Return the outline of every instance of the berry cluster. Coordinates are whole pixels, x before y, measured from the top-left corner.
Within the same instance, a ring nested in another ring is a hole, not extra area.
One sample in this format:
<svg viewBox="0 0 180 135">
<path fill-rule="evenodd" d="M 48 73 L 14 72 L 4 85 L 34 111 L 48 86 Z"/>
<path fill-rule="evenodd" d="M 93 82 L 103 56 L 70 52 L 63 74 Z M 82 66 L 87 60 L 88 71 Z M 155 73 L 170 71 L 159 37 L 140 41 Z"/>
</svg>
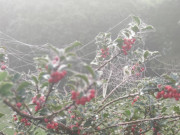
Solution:
<svg viewBox="0 0 180 135">
<path fill-rule="evenodd" d="M 17 119 L 16 115 L 13 115 L 14 119 L 14 121 L 17 121 Z"/>
<path fill-rule="evenodd" d="M 50 82 L 48 83 L 56 83 L 60 81 L 60 80 L 64 78 L 64 76 L 68 73 L 66 71 L 58 72 L 59 71 L 56 71 L 52 72 L 48 81 Z"/>
<path fill-rule="evenodd" d="M 31 124 L 27 118 L 21 118 L 20 121 L 22 123 L 26 126 L 30 126 Z M 14 119 L 14 121 L 17 121 L 18 119 L 16 115 L 13 115 Z M 28 113 L 24 111 L 21 113 L 23 113 L 27 115 L 28 115 Z"/>
<path fill-rule="evenodd" d="M 71 94 L 72 94 L 71 99 L 75 101 L 77 105 L 82 104 L 80 105 L 84 105 L 87 103 L 85 102 L 90 102 L 95 96 L 95 91 L 96 90 L 93 89 L 89 90 L 89 95 L 87 96 L 78 97 L 80 96 L 80 93 L 75 91 L 72 91 Z"/>
<path fill-rule="evenodd" d="M 125 56 L 126 54 L 127 56 L 127 51 L 128 51 L 132 48 L 132 44 L 134 44 L 136 40 L 137 39 L 134 38 L 130 39 L 124 39 L 124 44 L 126 44 L 122 46 L 122 50 Z"/>
<path fill-rule="evenodd" d="M 175 98 L 175 100 L 179 101 L 180 97 L 180 93 L 177 91 L 178 90 L 169 85 L 167 85 L 163 88 L 165 89 L 163 89 L 159 92 L 157 93 L 156 97 L 157 99 L 164 98 L 164 99 L 171 98 Z M 158 85 L 159 88 L 162 86 Z"/>
<path fill-rule="evenodd" d="M 78 123 L 75 124 L 77 125 L 70 125 L 69 127 L 72 131 L 75 126 L 78 130 L 77 131 L 77 133 L 79 135 L 81 131 L 81 130 Z"/>
<path fill-rule="evenodd" d="M 50 122 L 46 117 L 44 120 L 44 122 L 48 124 L 46 125 L 47 129 L 54 129 L 58 130 L 58 123 L 53 121 Z"/>
<path fill-rule="evenodd" d="M 23 104 L 19 102 L 15 104 L 17 105 L 16 106 L 20 109 L 22 105 Z"/>
<path fill-rule="evenodd" d="M 109 48 L 105 48 L 107 49 L 101 49 L 101 54 L 102 52 L 101 57 L 106 58 L 109 54 Z"/>
<path fill-rule="evenodd" d="M 44 104 L 45 100 L 45 97 L 43 96 L 39 97 L 39 98 L 36 96 L 32 98 L 32 101 L 35 105 L 36 103 L 35 110 L 36 112 L 41 109 L 43 104 Z"/>
<path fill-rule="evenodd" d="M 138 127 L 136 125 L 132 125 L 131 130 L 132 133 L 133 131 L 133 135 L 135 134 L 135 130 L 136 131 L 140 134 L 138 135 L 144 135 L 146 134 L 142 134 L 142 130 L 143 132 L 142 128 L 139 129 L 139 133 L 138 131 Z"/>
<path fill-rule="evenodd" d="M 136 96 L 133 100 L 132 105 L 134 105 L 134 104 L 139 98 L 139 96 Z"/>
<path fill-rule="evenodd" d="M 23 118 L 19 121 L 22 123 L 24 123 L 25 126 L 30 126 L 32 124 L 27 120 L 29 119 Z"/>
<path fill-rule="evenodd" d="M 135 74 L 138 78 L 141 74 L 141 73 L 145 71 L 145 68 L 140 66 L 137 62 L 135 65 L 133 65 L 131 69 L 132 69 L 132 73 L 137 73 Z"/>
</svg>

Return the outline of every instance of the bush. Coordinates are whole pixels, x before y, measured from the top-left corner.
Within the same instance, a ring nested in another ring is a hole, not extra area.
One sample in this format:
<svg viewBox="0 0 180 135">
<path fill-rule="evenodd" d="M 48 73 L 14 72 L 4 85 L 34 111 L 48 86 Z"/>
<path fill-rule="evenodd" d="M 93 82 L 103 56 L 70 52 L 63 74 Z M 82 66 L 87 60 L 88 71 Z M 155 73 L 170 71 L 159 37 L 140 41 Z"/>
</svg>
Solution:
<svg viewBox="0 0 180 135">
<path fill-rule="evenodd" d="M 146 24 L 138 17 L 132 15 L 132 21 L 127 28 L 121 30 L 117 38 L 113 40 L 110 33 L 101 33 L 95 38 L 97 47 L 95 58 L 90 64 L 83 62 L 77 54 L 82 45 L 77 41 L 73 43 L 69 47 L 61 49 L 51 46 L 47 46 L 51 53 L 49 55 L 33 58 L 37 67 L 37 71 L 29 74 L 22 74 L 9 72 L 7 64 L 8 56 L 3 46 L 0 51 L 1 68 L 0 77 L 0 93 L 4 103 L 13 110 L 12 121 L 16 130 L 15 134 L 65 134 L 74 135 L 78 134 L 87 135 L 93 135 L 97 134 L 104 135 L 114 135 L 118 134 L 127 135 L 142 135 L 147 134 L 160 135 L 165 134 L 167 135 L 178 134 L 179 121 L 180 115 L 179 100 L 180 96 L 179 73 L 172 73 L 151 77 L 145 76 L 148 71 L 148 67 L 146 67 L 146 63 L 152 60 L 160 54 L 156 51 L 144 50 L 143 37 L 144 33 L 155 30 L 152 26 Z M 0 117 L 4 117 L 2 113 Z"/>
</svg>

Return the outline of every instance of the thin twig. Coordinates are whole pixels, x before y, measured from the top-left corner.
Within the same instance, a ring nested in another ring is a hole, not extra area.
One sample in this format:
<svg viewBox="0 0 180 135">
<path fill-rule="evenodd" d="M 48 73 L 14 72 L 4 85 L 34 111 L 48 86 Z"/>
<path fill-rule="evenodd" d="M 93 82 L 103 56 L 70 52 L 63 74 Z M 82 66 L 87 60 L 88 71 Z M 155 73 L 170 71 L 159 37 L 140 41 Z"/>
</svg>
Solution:
<svg viewBox="0 0 180 135">
<path fill-rule="evenodd" d="M 115 58 L 120 54 L 121 54 L 121 52 L 120 50 L 117 54 L 107 61 L 95 70 L 96 71 L 100 70 L 102 68 L 111 61 Z"/>
<path fill-rule="evenodd" d="M 112 90 L 111 91 L 105 98 L 102 102 L 103 103 L 106 101 L 109 96 L 111 96 L 112 93 L 118 88 L 125 82 L 126 82 L 126 79 L 124 80 L 119 84 Z"/>
<path fill-rule="evenodd" d="M 23 102 L 24 105 L 29 113 L 30 114 L 32 115 L 32 113 L 29 108 L 26 104 L 26 103 Z"/>
<path fill-rule="evenodd" d="M 112 104 L 113 103 L 125 98 L 132 97 L 139 95 L 139 93 L 134 93 L 136 94 L 132 94 L 121 97 L 115 99 L 109 102 L 102 107 L 97 111 L 97 113 L 101 112 L 104 108 Z"/>
</svg>

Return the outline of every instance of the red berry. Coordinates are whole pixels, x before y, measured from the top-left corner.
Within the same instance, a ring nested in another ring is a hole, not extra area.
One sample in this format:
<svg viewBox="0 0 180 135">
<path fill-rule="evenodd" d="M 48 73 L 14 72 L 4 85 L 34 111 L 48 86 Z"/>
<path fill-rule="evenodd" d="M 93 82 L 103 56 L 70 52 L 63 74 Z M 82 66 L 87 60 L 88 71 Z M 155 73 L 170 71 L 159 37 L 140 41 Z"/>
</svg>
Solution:
<svg viewBox="0 0 180 135">
<path fill-rule="evenodd" d="M 161 88 L 161 84 L 159 84 L 156 86 L 160 89 Z"/>
<path fill-rule="evenodd" d="M 59 57 L 57 56 L 53 58 L 55 59 L 53 60 L 59 61 Z"/>
<path fill-rule="evenodd" d="M 91 93 L 89 97 L 92 99 L 96 96 L 95 95 Z"/>
<path fill-rule="evenodd" d="M 17 117 L 14 117 L 14 121 L 17 121 Z"/>
<path fill-rule="evenodd" d="M 98 125 L 97 130 L 100 130 L 100 127 Z"/>
<path fill-rule="evenodd" d="M 134 102 L 138 101 L 137 100 L 136 97 L 133 101 Z"/>
<path fill-rule="evenodd" d="M 168 98 L 168 94 L 166 94 L 164 95 L 163 96 L 164 99 Z"/>
<path fill-rule="evenodd" d="M 48 82 L 51 83 L 53 83 L 53 79 L 51 78 L 49 78 Z"/>
<path fill-rule="evenodd" d="M 30 126 L 31 124 L 32 123 L 27 123 L 27 126 Z"/>
<path fill-rule="evenodd" d="M 158 92 L 156 97 L 157 99 L 161 98 L 162 94 L 161 96 L 161 92 Z"/>
<path fill-rule="evenodd" d="M 90 92 L 91 94 L 95 94 L 95 90 L 93 89 L 91 89 Z"/>
<path fill-rule="evenodd" d="M 59 82 L 63 77 L 64 79 L 64 76 L 68 73 L 65 71 L 61 71 L 63 72 L 54 71 L 56 72 L 52 72 L 50 76 L 51 76 L 48 81 L 50 82 L 48 83 L 55 83 Z"/>
<path fill-rule="evenodd" d="M 85 97 L 81 97 L 80 102 L 81 105 L 85 105 L 86 101 L 87 101 Z"/>
<path fill-rule="evenodd" d="M 35 110 L 36 112 L 41 109 L 41 107 L 36 105 L 35 108 Z"/>
<path fill-rule="evenodd" d="M 78 100 L 77 98 L 76 103 L 77 105 L 81 103 L 79 98 Z"/>
<path fill-rule="evenodd" d="M 163 91 L 161 91 L 161 95 L 164 95 L 166 93 Z"/>
<path fill-rule="evenodd" d="M 16 105 L 19 109 L 22 105 L 19 101 Z"/>
<path fill-rule="evenodd" d="M 44 118 L 45 123 L 47 123 L 49 120 L 46 118 Z"/>
<path fill-rule="evenodd" d="M 172 98 L 173 97 L 171 92 L 169 93 L 168 94 L 168 98 Z"/>
<path fill-rule="evenodd" d="M 55 122 L 54 125 L 56 128 L 58 125 L 58 123 Z"/>
<path fill-rule="evenodd" d="M 6 65 L 2 65 L 1 68 L 1 70 L 5 70 L 7 68 Z"/>
<path fill-rule="evenodd" d="M 90 102 L 91 99 L 89 95 L 87 98 L 87 102 Z"/>
<path fill-rule="evenodd" d="M 71 96 L 72 94 L 71 99 L 74 100 L 77 98 L 77 94 L 76 91 L 72 91 L 71 94 Z"/>
<path fill-rule="evenodd" d="M 166 85 L 165 88 L 166 90 L 171 91 L 172 89 L 173 88 L 169 85 Z"/>
<path fill-rule="evenodd" d="M 135 130 L 135 128 L 132 127 L 131 130 L 133 133 Z"/>
<path fill-rule="evenodd" d="M 135 102 L 132 102 L 132 104 L 133 106 Z"/>
<path fill-rule="evenodd" d="M 51 129 L 51 124 L 49 123 L 46 125 L 47 129 Z"/>
</svg>

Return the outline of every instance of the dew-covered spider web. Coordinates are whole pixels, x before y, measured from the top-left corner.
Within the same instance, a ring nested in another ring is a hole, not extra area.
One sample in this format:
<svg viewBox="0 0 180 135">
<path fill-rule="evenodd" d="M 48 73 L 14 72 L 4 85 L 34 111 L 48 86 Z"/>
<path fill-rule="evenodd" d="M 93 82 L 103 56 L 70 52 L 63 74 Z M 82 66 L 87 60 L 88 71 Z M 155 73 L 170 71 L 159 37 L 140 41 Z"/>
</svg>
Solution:
<svg viewBox="0 0 180 135">
<path fill-rule="evenodd" d="M 146 76 L 151 76 L 152 74 L 158 76 L 165 72 L 167 73 L 171 71 L 172 72 L 176 72 L 180 71 L 180 66 L 173 66 L 170 64 L 166 63 L 162 61 L 160 55 L 156 56 L 158 57 L 153 57 L 149 60 L 145 62 L 141 65 L 145 70 L 145 72 L 143 72 L 137 76 L 131 76 L 124 73 L 126 69 L 132 68 L 133 64 L 136 64 L 132 61 L 129 61 L 127 57 L 125 57 L 123 53 L 122 53 L 106 66 L 102 68 L 103 72 L 102 78 L 104 78 L 104 80 L 108 85 L 108 89 L 112 89 L 116 87 L 118 84 L 122 83 L 119 89 L 120 92 L 123 89 L 128 89 L 134 85 L 134 80 L 140 79 L 145 77 Z M 51 44 L 49 43 L 41 45 L 33 45 L 21 42 L 10 36 L 0 31 L 0 45 L 4 47 L 6 52 L 8 56 L 7 65 L 9 71 L 12 72 L 17 73 L 21 73 L 26 72 L 24 73 L 32 74 L 37 72 L 37 68 L 35 63 L 34 62 L 33 58 L 35 57 L 39 57 L 46 54 L 55 55 L 49 50 L 48 46 Z M 75 51 L 78 55 L 79 60 L 83 62 L 90 63 L 91 63 L 97 53 L 97 49 L 102 49 L 98 47 L 96 39 L 92 39 L 92 40 L 85 44 L 77 48 Z M 119 33 L 119 31 L 127 27 L 128 27 L 128 25 L 132 20 L 132 15 L 129 15 L 128 17 L 122 20 L 104 32 L 105 33 L 110 33 L 111 35 L 111 40 L 115 39 Z M 143 49 L 147 48 L 145 45 L 144 41 L 146 37 L 149 33 L 145 34 L 144 34 L 142 38 L 142 42 L 136 42 L 133 46 L 132 50 L 134 50 L 138 48 Z M 117 53 L 116 50 L 111 52 L 112 57 Z M 60 46 L 63 48 L 67 47 L 72 44 L 69 44 L 65 45 Z M 115 93 L 114 91 L 114 95 L 119 95 L 117 89 Z M 126 83 L 123 83 L 125 79 L 128 80 L 128 86 L 126 81 L 125 80 Z M 109 59 L 105 59 L 102 63 L 107 61 Z M 134 56 L 132 54 L 131 58 L 132 60 Z M 81 67 L 76 66 L 81 70 Z M 153 63 L 151 63 L 151 60 L 153 60 Z M 105 85 L 101 87 L 106 87 L 106 85 Z"/>
</svg>

